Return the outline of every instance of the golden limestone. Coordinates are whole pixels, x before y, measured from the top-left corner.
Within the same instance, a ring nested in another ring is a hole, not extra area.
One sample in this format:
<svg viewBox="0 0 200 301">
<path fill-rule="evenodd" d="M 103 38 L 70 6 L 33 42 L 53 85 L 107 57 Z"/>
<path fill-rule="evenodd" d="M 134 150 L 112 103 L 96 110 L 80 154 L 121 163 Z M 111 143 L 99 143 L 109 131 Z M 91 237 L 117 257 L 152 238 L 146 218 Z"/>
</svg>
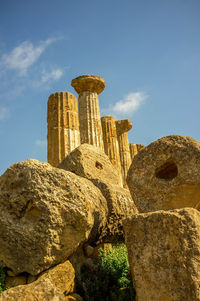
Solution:
<svg viewBox="0 0 200 301">
<path fill-rule="evenodd" d="M 145 146 L 141 144 L 129 143 L 130 152 L 131 158 L 132 161 L 133 159 L 137 154 L 140 150 L 142 150 Z"/>
<path fill-rule="evenodd" d="M 76 97 L 72 94 L 67 92 L 56 92 L 49 97 L 48 104 L 47 118 L 48 128 L 47 140 L 48 142 L 48 161 L 52 166 L 56 167 L 72 150 L 80 145 L 80 140 L 79 123 L 77 105 L 77 101 Z"/>
<path fill-rule="evenodd" d="M 122 175 L 123 183 L 124 187 L 127 187 L 126 181 L 127 173 L 131 164 L 131 158 L 129 146 L 128 136 L 127 132 L 132 128 L 132 124 L 130 120 L 117 120 L 116 123 L 117 134 L 119 146 L 120 159 L 121 163 Z"/>
<path fill-rule="evenodd" d="M 102 129 L 103 131 L 104 150 L 106 154 L 109 158 L 111 162 L 116 168 L 117 169 L 120 176 L 121 176 L 121 166 L 119 148 L 118 138 L 117 136 L 116 123 L 115 118 L 112 116 L 105 116 L 101 118 Z M 122 185 L 122 178 L 121 180 L 121 187 Z"/>
<path fill-rule="evenodd" d="M 79 116 L 80 130 L 81 144 L 85 143 L 97 146 L 103 150 L 104 149 L 103 142 L 103 138 L 101 124 L 98 96 L 105 88 L 105 83 L 103 78 L 97 76 L 89 75 L 83 75 L 72 80 L 71 84 L 79 95 L 78 99 L 79 101 Z"/>
<path fill-rule="evenodd" d="M 56 92 L 49 97 L 48 104 L 47 120 L 48 124 L 48 132 L 47 136 L 48 142 L 48 162 L 53 166 L 57 167 L 69 153 L 81 144 L 86 143 L 97 147 L 104 151 L 109 158 L 111 162 L 118 172 L 121 186 L 127 187 L 126 182 L 127 173 L 133 158 L 144 146 L 132 143 L 129 144 L 127 132 L 133 127 L 129 120 L 118 120 L 117 122 L 113 116 L 105 116 L 100 119 L 100 113 L 98 95 L 105 89 L 105 82 L 103 78 L 93 75 L 83 75 L 72 80 L 71 84 L 79 96 L 78 95 L 79 111 L 77 108 L 77 100 L 75 96 L 68 92 Z"/>
</svg>

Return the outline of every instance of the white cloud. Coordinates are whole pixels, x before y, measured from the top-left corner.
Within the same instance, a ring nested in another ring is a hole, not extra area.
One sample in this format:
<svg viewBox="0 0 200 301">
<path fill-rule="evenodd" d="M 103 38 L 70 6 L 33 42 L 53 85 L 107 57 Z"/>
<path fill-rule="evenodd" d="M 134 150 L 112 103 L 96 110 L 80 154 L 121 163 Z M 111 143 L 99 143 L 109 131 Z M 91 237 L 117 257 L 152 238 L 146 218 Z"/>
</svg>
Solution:
<svg viewBox="0 0 200 301">
<path fill-rule="evenodd" d="M 61 79 L 59 78 L 63 75 L 63 71 L 60 69 L 58 68 L 53 70 L 49 72 L 48 72 L 45 70 L 42 71 L 42 77 L 41 79 L 42 83 L 45 83 L 51 80 L 56 80 Z"/>
<path fill-rule="evenodd" d="M 47 145 L 47 141 L 45 140 L 39 140 L 39 139 L 35 141 L 35 144 L 42 147 Z"/>
<path fill-rule="evenodd" d="M 0 121 L 4 120 L 8 118 L 10 114 L 8 108 L 4 107 L 0 107 Z"/>
<path fill-rule="evenodd" d="M 29 41 L 25 41 L 16 47 L 9 53 L 2 56 L 0 62 L 2 66 L 4 66 L 5 69 L 9 69 L 18 71 L 21 76 L 22 76 L 26 75 L 28 68 L 36 62 L 48 46 L 60 38 L 50 38 L 46 40 L 41 42 L 37 45 L 33 45 L 33 43 Z"/>
<path fill-rule="evenodd" d="M 112 111 L 115 113 L 120 114 L 130 115 L 134 113 L 145 101 L 147 97 L 147 96 L 144 92 L 140 91 L 141 92 L 135 92 L 125 95 L 123 99 L 115 103 L 116 104 L 112 107 Z"/>
</svg>

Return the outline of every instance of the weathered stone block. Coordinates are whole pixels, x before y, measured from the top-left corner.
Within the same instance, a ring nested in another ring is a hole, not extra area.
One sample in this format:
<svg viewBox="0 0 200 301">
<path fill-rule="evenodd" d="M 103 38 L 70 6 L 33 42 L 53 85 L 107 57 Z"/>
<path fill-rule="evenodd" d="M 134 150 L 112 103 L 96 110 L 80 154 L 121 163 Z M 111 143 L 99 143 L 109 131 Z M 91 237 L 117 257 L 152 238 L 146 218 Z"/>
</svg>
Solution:
<svg viewBox="0 0 200 301">
<path fill-rule="evenodd" d="M 200 301 L 200 212 L 191 208 L 186 208 L 169 211 L 157 211 L 152 213 L 140 214 L 134 216 L 124 221 L 125 240 L 128 251 L 129 260 L 133 282 L 137 296 L 137 301 Z"/>
<path fill-rule="evenodd" d="M 72 172 L 91 181 L 101 191 L 107 202 L 108 212 L 107 222 L 107 226 L 102 229 L 102 233 L 101 238 L 109 236 L 111 240 L 114 236 L 116 239 L 123 236 L 122 225 L 122 220 L 127 217 L 132 215 L 137 212 L 137 210 L 128 190 L 120 187 L 121 179 L 117 171 L 113 166 L 108 158 L 103 151 L 96 147 L 88 144 L 83 144 L 68 155 L 58 167 Z"/>
<path fill-rule="evenodd" d="M 146 212 L 160 210 L 167 210 L 187 207 L 200 208 L 200 143 L 192 138 L 183 136 L 174 135 L 170 136 L 164 137 L 152 143 L 140 151 L 134 159 L 128 172 L 127 181 L 132 197 L 137 207 L 140 212 Z"/>
<path fill-rule="evenodd" d="M 98 188 L 89 181 L 74 174 L 54 167 L 47 163 L 42 163 L 36 160 L 26 160 L 26 161 L 14 164 L 0 177 L 0 260 L 16 274 L 26 272 L 35 275 L 48 268 L 67 259 L 77 248 L 81 242 L 96 238 L 100 234 L 100 230 L 105 227 L 107 219 L 107 204 L 105 199 Z"/>
<path fill-rule="evenodd" d="M 37 300 L 38 301 L 42 301 L 46 300 L 48 301 L 53 300 L 58 301 L 62 301 L 66 300 L 65 294 L 66 295 L 72 292 L 74 288 L 74 284 L 75 272 L 70 262 L 68 260 L 62 264 L 60 264 L 45 272 L 35 281 L 29 284 L 25 285 L 20 285 L 14 288 L 10 288 L 9 290 L 3 292 L 0 296 L 0 301 L 33 301 Z"/>
</svg>

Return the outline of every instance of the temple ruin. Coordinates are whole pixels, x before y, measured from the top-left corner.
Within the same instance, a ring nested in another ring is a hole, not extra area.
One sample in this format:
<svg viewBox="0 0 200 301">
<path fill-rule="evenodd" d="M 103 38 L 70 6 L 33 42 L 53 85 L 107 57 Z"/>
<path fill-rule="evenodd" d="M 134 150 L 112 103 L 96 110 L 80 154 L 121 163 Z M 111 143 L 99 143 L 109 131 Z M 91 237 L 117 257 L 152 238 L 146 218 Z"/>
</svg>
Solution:
<svg viewBox="0 0 200 301">
<path fill-rule="evenodd" d="M 132 124 L 130 120 L 117 120 L 112 116 L 108 116 L 100 117 L 99 100 L 98 95 L 105 89 L 105 82 L 103 78 L 93 75 L 82 75 L 72 80 L 71 84 L 77 93 L 78 95 L 78 104 L 75 96 L 68 92 L 58 92 L 51 94 L 48 101 L 47 118 L 48 127 L 47 140 L 48 162 L 49 163 L 56 168 L 69 153 L 81 144 L 87 143 L 98 147 L 104 151 L 109 158 L 114 167 L 118 170 L 119 175 L 121 179 L 120 181 L 122 186 L 127 187 L 126 180 L 128 170 L 134 157 L 144 146 L 139 144 L 129 143 L 127 132 L 132 128 Z"/>
</svg>

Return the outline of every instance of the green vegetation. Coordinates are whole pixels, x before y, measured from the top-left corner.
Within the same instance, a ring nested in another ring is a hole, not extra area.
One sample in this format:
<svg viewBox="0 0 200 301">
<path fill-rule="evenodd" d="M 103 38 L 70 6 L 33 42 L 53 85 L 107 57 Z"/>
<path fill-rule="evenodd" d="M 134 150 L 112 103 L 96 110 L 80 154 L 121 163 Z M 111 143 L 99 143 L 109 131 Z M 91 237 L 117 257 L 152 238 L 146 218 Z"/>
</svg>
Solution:
<svg viewBox="0 0 200 301">
<path fill-rule="evenodd" d="M 4 267 L 0 266 L 0 293 L 4 290 L 6 289 L 5 286 L 6 270 Z"/>
<path fill-rule="evenodd" d="M 84 301 L 129 301 L 135 301 L 135 293 L 132 287 L 132 284 L 129 267 L 127 250 L 125 244 L 120 244 L 113 247 L 112 251 L 108 250 L 104 250 L 100 249 L 98 261 L 96 265 L 87 266 L 83 266 L 81 270 L 81 278 L 77 285 L 77 289 L 78 293 L 82 296 Z"/>
</svg>

